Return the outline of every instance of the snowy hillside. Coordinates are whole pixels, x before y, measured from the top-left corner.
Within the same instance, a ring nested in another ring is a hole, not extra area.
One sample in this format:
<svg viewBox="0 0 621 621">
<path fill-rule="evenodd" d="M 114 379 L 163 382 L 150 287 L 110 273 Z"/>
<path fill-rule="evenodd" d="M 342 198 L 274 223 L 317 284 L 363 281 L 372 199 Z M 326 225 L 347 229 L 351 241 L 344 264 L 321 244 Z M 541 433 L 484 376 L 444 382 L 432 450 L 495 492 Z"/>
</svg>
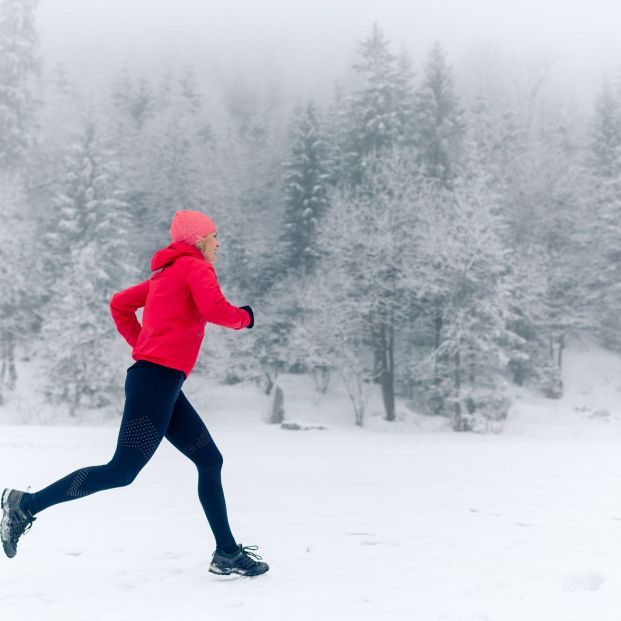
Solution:
<svg viewBox="0 0 621 621">
<path fill-rule="evenodd" d="M 260 422 L 266 400 L 250 388 L 212 388 L 189 382 L 187 388 L 225 456 L 223 477 L 233 532 L 243 545 L 256 544 L 271 567 L 267 575 L 253 579 L 217 577 L 207 571 L 214 544 L 197 499 L 195 468 L 165 442 L 133 485 L 56 506 L 44 511 L 21 542 L 16 559 L 0 558 L 0 604 L 3 620 L 154 620 L 253 619 L 271 621 L 298 619 L 457 621 L 618 621 L 621 604 L 621 449 L 621 361 L 605 351 L 575 347 L 567 354 L 566 397 L 557 403 L 520 392 L 503 434 L 475 435 L 432 430 L 437 421 L 413 416 L 391 428 L 371 412 L 368 429 L 355 428 L 344 395 L 330 394 L 316 405 L 306 387 L 286 377 L 287 412 L 291 419 L 325 423 L 327 430 L 287 431 Z M 107 462 L 113 452 L 118 420 L 101 427 L 0 426 L 0 484 L 34 490 L 81 466 Z"/>
</svg>

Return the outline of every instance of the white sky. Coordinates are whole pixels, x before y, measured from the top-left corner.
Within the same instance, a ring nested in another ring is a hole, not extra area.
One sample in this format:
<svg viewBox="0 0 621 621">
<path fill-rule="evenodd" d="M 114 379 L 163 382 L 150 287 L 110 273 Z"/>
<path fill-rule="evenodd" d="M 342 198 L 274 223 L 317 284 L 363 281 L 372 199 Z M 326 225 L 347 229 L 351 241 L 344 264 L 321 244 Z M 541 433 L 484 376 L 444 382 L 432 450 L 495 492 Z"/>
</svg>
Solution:
<svg viewBox="0 0 621 621">
<path fill-rule="evenodd" d="M 508 58 L 547 60 L 555 76 L 575 88 L 579 97 L 598 88 L 605 73 L 612 76 L 621 62 L 621 3 L 610 0 L 167 0 L 39 0 L 38 21 L 44 58 L 50 64 L 62 61 L 83 80 L 98 81 L 116 72 L 125 61 L 135 71 L 148 71 L 154 67 L 189 62 L 206 74 L 254 76 L 276 75 L 278 80 L 302 96 L 330 92 L 335 79 L 341 77 L 352 61 L 357 41 L 368 33 L 376 20 L 392 41 L 394 50 L 407 49 L 418 66 L 434 39 L 441 41 L 458 73 L 461 64 L 489 49 Z"/>
</svg>

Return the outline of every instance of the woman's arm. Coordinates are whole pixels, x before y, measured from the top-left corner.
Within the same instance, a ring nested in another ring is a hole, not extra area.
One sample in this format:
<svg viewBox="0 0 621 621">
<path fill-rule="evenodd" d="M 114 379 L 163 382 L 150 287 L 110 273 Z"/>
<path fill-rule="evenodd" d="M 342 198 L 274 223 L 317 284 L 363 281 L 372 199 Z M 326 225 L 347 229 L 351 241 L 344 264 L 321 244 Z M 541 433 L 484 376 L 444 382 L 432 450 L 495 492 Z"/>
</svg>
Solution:
<svg viewBox="0 0 621 621">
<path fill-rule="evenodd" d="M 215 271 L 212 264 L 195 262 L 188 272 L 187 281 L 191 290 L 192 297 L 201 315 L 205 320 L 218 325 L 238 330 L 250 325 L 250 315 L 247 311 L 232 305 L 227 301 L 220 289 Z"/>
<path fill-rule="evenodd" d="M 141 330 L 141 326 L 135 315 L 137 309 L 144 307 L 149 289 L 149 279 L 139 284 L 116 293 L 112 297 L 110 303 L 110 310 L 118 331 L 125 339 L 132 348 L 135 347 L 139 335 Z"/>
</svg>

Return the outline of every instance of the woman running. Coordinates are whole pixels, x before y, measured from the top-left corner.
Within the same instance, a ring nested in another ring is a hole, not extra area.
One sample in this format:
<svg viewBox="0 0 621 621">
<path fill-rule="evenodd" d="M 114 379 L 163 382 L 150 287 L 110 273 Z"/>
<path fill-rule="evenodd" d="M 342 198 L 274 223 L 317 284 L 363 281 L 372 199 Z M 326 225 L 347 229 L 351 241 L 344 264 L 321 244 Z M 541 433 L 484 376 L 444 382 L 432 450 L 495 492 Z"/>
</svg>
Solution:
<svg viewBox="0 0 621 621">
<path fill-rule="evenodd" d="M 254 551 L 258 547 L 238 545 L 230 530 L 221 480 L 222 456 L 204 423 L 181 390 L 182 385 L 194 366 L 203 339 L 205 323 L 209 322 L 236 330 L 254 327 L 254 318 L 251 306 L 235 307 L 228 303 L 220 289 L 214 267 L 219 246 L 215 225 L 209 217 L 197 211 L 177 211 L 170 226 L 172 244 L 152 255 L 151 269 L 155 272 L 150 279 L 113 295 L 110 305 L 111 313 L 118 330 L 132 348 L 132 357 L 136 362 L 128 369 L 125 384 L 126 400 L 115 453 L 108 464 L 81 468 L 35 493 L 5 488 L 1 501 L 3 514 L 0 531 L 3 548 L 9 558 L 15 557 L 19 537 L 29 530 L 38 513 L 53 505 L 72 500 L 103 490 L 130 485 L 154 453 L 164 436 L 198 468 L 198 495 L 215 538 L 216 547 L 209 570 L 214 573 L 254 576 L 267 572 L 270 567 Z M 143 307 L 142 326 L 134 313 Z"/>
</svg>

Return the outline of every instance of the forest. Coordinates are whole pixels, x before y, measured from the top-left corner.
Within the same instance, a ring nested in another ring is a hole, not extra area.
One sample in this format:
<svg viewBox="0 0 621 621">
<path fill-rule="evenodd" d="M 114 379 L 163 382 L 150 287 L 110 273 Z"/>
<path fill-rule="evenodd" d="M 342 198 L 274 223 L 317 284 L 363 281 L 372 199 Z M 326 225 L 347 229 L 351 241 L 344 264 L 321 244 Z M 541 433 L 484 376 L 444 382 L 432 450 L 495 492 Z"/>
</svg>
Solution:
<svg viewBox="0 0 621 621">
<path fill-rule="evenodd" d="M 380 392 L 387 421 L 394 421 L 397 398 L 427 415 L 447 417 L 455 431 L 487 431 L 508 415 L 510 384 L 527 385 L 553 399 L 563 395 L 563 351 L 571 336 L 586 333 L 610 350 L 621 352 L 621 81 L 603 80 L 588 115 L 577 113 L 570 98 L 546 88 L 549 76 L 544 66 L 516 74 L 480 67 L 464 90 L 440 41 L 420 59 L 399 51 L 377 22 L 350 44 L 357 60 L 334 86 L 332 97 L 289 102 L 267 83 L 210 84 L 203 75 L 201 61 L 147 75 L 136 74 L 129 59 L 102 93 L 89 92 L 62 66 L 46 66 L 40 54 L 35 0 L 1 0 L 0 15 L 0 405 L 11 398 L 26 363 L 37 368 L 37 387 L 51 406 L 68 407 L 72 416 L 88 419 L 88 412 L 118 402 L 118 370 L 130 361 L 127 345 L 117 334 L 108 309 L 112 293 L 148 278 L 151 254 L 169 243 L 169 224 L 176 209 L 202 210 L 215 220 L 223 249 L 216 268 L 224 293 L 233 304 L 253 306 L 257 326 L 243 335 L 209 326 L 195 373 L 225 384 L 255 383 L 270 395 L 283 373 L 308 374 L 321 394 L 335 381 L 346 387 L 352 405 L 352 423 L 363 427 L 369 391 Z"/>
</svg>

